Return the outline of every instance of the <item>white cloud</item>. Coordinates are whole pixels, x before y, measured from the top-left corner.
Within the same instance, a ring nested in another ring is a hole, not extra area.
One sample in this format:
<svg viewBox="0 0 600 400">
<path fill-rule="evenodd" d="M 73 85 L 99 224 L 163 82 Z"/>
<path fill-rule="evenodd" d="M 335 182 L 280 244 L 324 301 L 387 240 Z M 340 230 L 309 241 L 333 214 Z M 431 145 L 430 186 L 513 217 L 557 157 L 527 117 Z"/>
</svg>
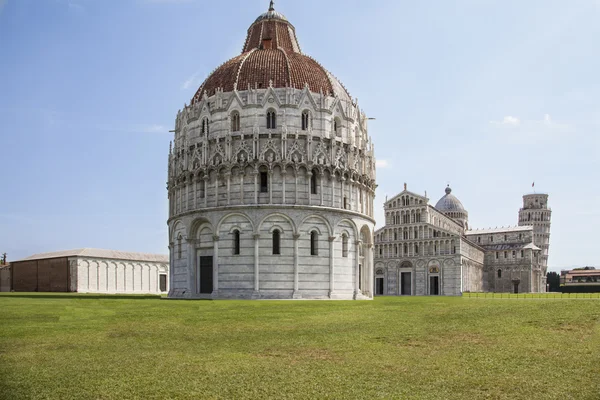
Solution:
<svg viewBox="0 0 600 400">
<path fill-rule="evenodd" d="M 377 160 L 376 163 L 376 167 L 379 169 L 384 169 L 390 167 L 390 163 L 386 160 Z"/>
<path fill-rule="evenodd" d="M 136 130 L 143 133 L 168 133 L 169 130 L 170 129 L 162 125 L 153 124 L 149 125 L 142 125 L 138 128 L 133 130 Z"/>
<path fill-rule="evenodd" d="M 494 131 L 494 138 L 506 141 L 517 142 L 522 144 L 527 143 L 539 143 L 553 141 L 560 139 L 568 135 L 571 136 L 576 134 L 575 126 L 555 121 L 550 114 L 545 114 L 542 119 L 522 120 L 515 117 L 507 116 L 501 121 L 490 121 L 493 126 L 498 127 Z M 502 129 L 501 135 L 497 130 Z M 504 129 L 508 127 L 511 129 Z"/>
<path fill-rule="evenodd" d="M 505 116 L 502 121 L 490 121 L 491 124 L 499 125 L 518 126 L 521 124 L 521 120 L 519 118 L 511 116 Z"/>
<path fill-rule="evenodd" d="M 7 0 L 0 0 L 0 14 L 1 14 L 3 9 L 7 3 L 9 1 Z"/>
<path fill-rule="evenodd" d="M 184 82 L 181 87 L 182 90 L 187 90 L 193 88 L 193 89 L 197 89 L 203 81 L 202 76 L 200 71 L 197 71 Z"/>
</svg>

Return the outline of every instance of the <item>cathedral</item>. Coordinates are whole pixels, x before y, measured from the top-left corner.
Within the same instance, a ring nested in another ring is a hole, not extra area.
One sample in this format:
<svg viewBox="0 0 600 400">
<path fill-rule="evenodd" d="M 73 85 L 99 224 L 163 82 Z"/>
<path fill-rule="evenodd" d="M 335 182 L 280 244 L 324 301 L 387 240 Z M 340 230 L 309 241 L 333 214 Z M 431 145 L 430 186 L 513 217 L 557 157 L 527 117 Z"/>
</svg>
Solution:
<svg viewBox="0 0 600 400">
<path fill-rule="evenodd" d="M 438 295 L 457 296 L 465 292 L 537 293 L 546 291 L 546 278 L 550 231 L 551 211 L 548 207 L 548 194 L 530 194 L 523 196 L 523 206 L 519 212 L 518 226 L 505 228 L 474 230 L 469 226 L 468 213 L 459 199 L 453 195 L 450 187 L 445 188 L 445 194 L 433 207 L 427 197 L 408 191 L 406 184 L 403 192 L 385 202 L 385 226 L 375 232 L 375 263 L 374 295 Z"/>
<path fill-rule="evenodd" d="M 302 52 L 294 26 L 275 8 L 272 0 L 269 9 L 250 25 L 241 54 L 227 61 L 213 71 L 197 91 L 190 103 L 177 113 L 174 140 L 168 159 L 168 175 L 170 262 L 169 298 L 303 299 L 372 299 L 374 286 L 373 250 L 375 175 L 374 147 L 368 133 L 367 118 L 341 82 L 318 62 Z"/>
</svg>

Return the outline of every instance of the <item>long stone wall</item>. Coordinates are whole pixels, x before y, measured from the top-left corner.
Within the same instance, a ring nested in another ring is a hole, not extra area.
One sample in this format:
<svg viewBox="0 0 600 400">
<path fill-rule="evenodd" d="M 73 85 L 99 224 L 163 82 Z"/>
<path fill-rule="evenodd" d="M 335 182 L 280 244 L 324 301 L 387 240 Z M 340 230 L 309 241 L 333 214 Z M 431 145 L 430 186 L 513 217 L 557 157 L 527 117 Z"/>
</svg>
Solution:
<svg viewBox="0 0 600 400">
<path fill-rule="evenodd" d="M 294 207 L 284 210 L 279 207 L 260 207 L 230 208 L 188 215 L 173 221 L 171 252 L 173 259 L 173 268 L 170 297 L 181 298 L 271 298 L 340 299 L 371 298 L 372 274 L 372 239 L 373 221 L 365 220 L 361 215 L 330 210 Z M 202 293 L 203 282 L 200 268 L 203 257 L 213 257 L 214 267 L 211 293 Z M 273 234 L 276 229 L 280 234 L 280 254 L 273 254 Z M 240 239 L 239 254 L 235 254 L 235 237 L 237 231 Z M 311 236 L 314 232 L 316 240 L 311 250 Z"/>
<path fill-rule="evenodd" d="M 75 291 L 82 293 L 125 294 L 160 294 L 168 292 L 168 278 L 165 292 L 160 290 L 160 275 L 168 276 L 169 270 L 168 264 L 107 259 L 85 258 L 75 258 L 70 260 L 73 275 L 70 282 L 76 282 Z"/>
</svg>

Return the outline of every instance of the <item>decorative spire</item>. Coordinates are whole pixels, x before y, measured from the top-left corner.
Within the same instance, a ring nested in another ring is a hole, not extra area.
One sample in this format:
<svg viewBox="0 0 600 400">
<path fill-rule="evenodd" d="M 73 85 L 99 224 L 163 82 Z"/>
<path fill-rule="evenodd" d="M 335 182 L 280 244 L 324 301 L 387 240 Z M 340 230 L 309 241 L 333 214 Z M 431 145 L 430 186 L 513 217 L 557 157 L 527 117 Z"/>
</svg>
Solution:
<svg viewBox="0 0 600 400">
<path fill-rule="evenodd" d="M 271 11 L 270 12 L 275 10 L 274 7 L 274 0 L 271 0 L 270 3 L 269 10 L 267 11 Z"/>
</svg>

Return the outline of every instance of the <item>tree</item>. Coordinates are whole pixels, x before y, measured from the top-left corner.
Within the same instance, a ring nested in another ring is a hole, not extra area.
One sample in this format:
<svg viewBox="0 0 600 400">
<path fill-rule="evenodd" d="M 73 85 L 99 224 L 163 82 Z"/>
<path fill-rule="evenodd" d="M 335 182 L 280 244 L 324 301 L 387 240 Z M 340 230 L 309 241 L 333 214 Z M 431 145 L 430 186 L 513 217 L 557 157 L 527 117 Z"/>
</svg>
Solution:
<svg viewBox="0 0 600 400">
<path fill-rule="evenodd" d="M 556 292 L 560 291 L 560 275 L 556 272 L 551 272 L 547 273 L 547 282 L 549 286 L 549 291 L 552 292 Z"/>
</svg>

